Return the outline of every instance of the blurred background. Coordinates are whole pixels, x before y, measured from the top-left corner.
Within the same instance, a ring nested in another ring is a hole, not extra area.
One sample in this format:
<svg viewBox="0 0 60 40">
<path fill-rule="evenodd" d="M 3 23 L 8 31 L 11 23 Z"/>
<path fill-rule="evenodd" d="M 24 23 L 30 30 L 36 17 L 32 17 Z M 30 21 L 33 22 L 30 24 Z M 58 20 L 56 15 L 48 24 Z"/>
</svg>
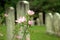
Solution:
<svg viewBox="0 0 60 40">
<path fill-rule="evenodd" d="M 37 18 L 38 18 L 38 14 L 39 12 L 43 12 L 43 20 L 45 20 L 45 13 L 50 12 L 59 12 L 60 14 L 60 0 L 26 0 L 29 1 L 30 5 L 30 9 L 34 11 L 35 11 L 34 20 Z M 5 11 L 6 7 L 13 6 L 16 10 L 16 5 L 18 1 L 23 1 L 21 0 L 0 0 L 0 20 L 1 20 L 0 23 L 0 24 L 4 22 L 4 16 L 3 15 Z M 16 13 L 16 12 L 15 11 L 15 13 Z M 1 19 L 1 18 L 2 18 L 3 19 Z M 44 22 L 45 24 L 45 21 Z"/>
</svg>

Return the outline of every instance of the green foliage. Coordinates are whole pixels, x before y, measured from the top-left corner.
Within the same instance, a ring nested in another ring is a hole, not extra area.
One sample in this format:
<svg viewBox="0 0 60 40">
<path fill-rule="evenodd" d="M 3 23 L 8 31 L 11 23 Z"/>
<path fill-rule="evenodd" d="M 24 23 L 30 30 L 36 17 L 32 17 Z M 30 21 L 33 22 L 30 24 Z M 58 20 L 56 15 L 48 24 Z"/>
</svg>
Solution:
<svg viewBox="0 0 60 40">
<path fill-rule="evenodd" d="M 50 10 L 54 11 L 59 11 L 60 10 L 59 6 L 60 8 L 60 0 L 26 0 L 30 2 L 30 9 L 34 9 L 33 10 L 38 12 L 41 11 L 46 11 Z M 7 6 L 5 7 L 11 6 L 15 6 L 18 1 L 21 1 L 19 0 L 3 0 L 5 1 L 2 0 L 1 1 L 0 5 L 3 5 L 5 6 L 3 7 Z M 3 12 L 4 10 L 5 9 L 1 6 L 0 7 L 0 12 Z M 4 3 L 3 4 L 3 2 L 4 2 Z M 56 10 L 56 9 L 57 9 L 58 10 Z"/>
<path fill-rule="evenodd" d="M 60 8 L 60 0 L 31 0 L 32 1 L 29 0 L 27 1 L 30 1 L 30 8 L 36 11 L 36 12 L 45 11 L 50 11 L 48 10 L 52 11 L 56 11 L 60 12 L 59 10 L 60 10 L 59 6 Z"/>
<path fill-rule="evenodd" d="M 0 0 L 0 13 L 4 12 L 5 11 L 5 7 L 13 6 L 17 5 L 15 4 L 20 0 Z"/>
<path fill-rule="evenodd" d="M 5 23 L 5 18 L 4 13 L 1 13 L 0 16 L 0 26 L 4 21 Z"/>
</svg>

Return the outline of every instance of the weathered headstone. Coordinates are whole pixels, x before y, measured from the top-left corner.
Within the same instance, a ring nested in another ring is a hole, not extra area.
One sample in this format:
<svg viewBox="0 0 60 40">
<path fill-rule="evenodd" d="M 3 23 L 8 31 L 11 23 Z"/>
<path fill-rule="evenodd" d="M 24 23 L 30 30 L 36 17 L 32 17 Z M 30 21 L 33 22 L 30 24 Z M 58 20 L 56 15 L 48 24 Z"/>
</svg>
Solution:
<svg viewBox="0 0 60 40">
<path fill-rule="evenodd" d="M 29 2 L 25 1 L 19 1 L 17 4 L 16 9 L 17 7 L 17 18 L 19 18 L 21 16 L 25 16 L 27 12 L 29 9 Z"/>
<path fill-rule="evenodd" d="M 20 12 L 21 14 L 20 9 L 20 2 L 18 2 L 16 6 L 17 16 L 17 20 L 20 16 Z"/>
<path fill-rule="evenodd" d="M 53 22 L 54 20 L 53 24 L 55 33 L 56 34 L 60 36 L 60 14 L 59 13 L 55 13 L 53 19 L 54 19 Z"/>
<path fill-rule="evenodd" d="M 54 33 L 53 28 L 53 24 L 52 26 L 53 22 L 53 17 L 52 13 L 48 13 L 47 15 L 46 13 L 45 25 L 46 25 L 46 29 L 47 33 L 52 34 Z"/>
<path fill-rule="evenodd" d="M 29 9 L 29 2 L 27 1 L 19 1 L 17 5 L 17 19 L 21 16 L 26 16 L 27 12 Z M 22 34 L 23 31 L 24 30 L 20 31 L 19 30 L 18 34 L 23 37 L 23 32 Z M 20 27 L 23 29 L 24 29 L 24 27 Z"/>
<path fill-rule="evenodd" d="M 23 15 L 26 15 L 28 10 L 29 10 L 29 2 L 27 1 L 23 1 L 24 5 L 24 12 L 25 14 Z"/>
<path fill-rule="evenodd" d="M 6 20 L 7 30 L 7 40 L 12 40 L 13 38 L 13 34 L 15 33 L 13 33 L 15 25 L 15 21 L 14 12 L 14 8 L 13 7 L 9 7 L 6 11 L 6 14 L 8 14 L 7 18 L 6 16 Z"/>
<path fill-rule="evenodd" d="M 38 17 L 36 20 L 38 26 L 40 26 L 40 21 Z"/>
<path fill-rule="evenodd" d="M 40 25 L 43 25 L 43 13 L 41 11 L 39 14 Z"/>
</svg>

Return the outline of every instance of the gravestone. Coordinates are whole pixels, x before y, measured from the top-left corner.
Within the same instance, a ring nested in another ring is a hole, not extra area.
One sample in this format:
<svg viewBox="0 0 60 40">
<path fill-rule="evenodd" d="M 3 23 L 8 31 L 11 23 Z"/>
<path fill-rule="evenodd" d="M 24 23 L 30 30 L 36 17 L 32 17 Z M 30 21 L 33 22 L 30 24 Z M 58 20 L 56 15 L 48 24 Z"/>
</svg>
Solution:
<svg viewBox="0 0 60 40">
<path fill-rule="evenodd" d="M 18 2 L 16 8 L 17 6 L 17 19 L 21 16 L 26 16 L 27 12 L 29 9 L 29 2 L 27 1 L 20 1 Z M 22 34 L 23 31 L 24 30 L 20 31 L 19 30 L 18 34 L 23 37 L 23 32 Z M 23 29 L 24 29 L 24 27 L 20 27 Z"/>
<path fill-rule="evenodd" d="M 13 38 L 13 34 L 15 33 L 13 33 L 15 25 L 15 21 L 14 12 L 14 8 L 13 7 L 9 7 L 6 11 L 6 14 L 8 14 L 7 18 L 6 16 L 6 20 L 7 32 L 7 40 L 12 40 Z"/>
<path fill-rule="evenodd" d="M 40 21 L 38 17 L 36 20 L 38 26 L 40 26 Z"/>
<path fill-rule="evenodd" d="M 53 24 L 54 28 L 55 34 L 60 36 L 60 14 L 59 13 L 55 13 L 53 18 L 54 20 Z"/>
<path fill-rule="evenodd" d="M 52 13 L 48 13 L 47 12 L 45 21 L 46 29 L 47 33 L 52 34 L 54 33 L 53 28 L 53 17 Z"/>
<path fill-rule="evenodd" d="M 40 25 L 43 25 L 43 13 L 41 11 L 39 14 Z"/>
<path fill-rule="evenodd" d="M 27 15 L 26 14 L 29 9 L 29 2 L 27 1 L 19 1 L 16 6 L 17 12 L 17 18 L 19 18 L 21 16 Z"/>
</svg>

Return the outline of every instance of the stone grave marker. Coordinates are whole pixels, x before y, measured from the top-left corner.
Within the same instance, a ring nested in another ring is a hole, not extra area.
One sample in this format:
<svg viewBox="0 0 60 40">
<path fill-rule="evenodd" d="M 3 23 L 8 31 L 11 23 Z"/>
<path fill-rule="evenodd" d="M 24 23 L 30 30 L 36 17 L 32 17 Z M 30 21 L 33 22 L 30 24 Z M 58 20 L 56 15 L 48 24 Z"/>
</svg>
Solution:
<svg viewBox="0 0 60 40">
<path fill-rule="evenodd" d="M 47 12 L 45 21 L 46 29 L 47 33 L 52 34 L 54 33 L 53 28 L 53 17 L 52 13 L 48 13 Z"/>
<path fill-rule="evenodd" d="M 38 26 L 40 26 L 40 21 L 38 17 L 36 20 Z"/>
<path fill-rule="evenodd" d="M 43 13 L 41 11 L 39 14 L 40 25 L 43 25 Z"/>
<path fill-rule="evenodd" d="M 60 35 L 60 14 L 59 13 L 55 13 L 53 18 L 54 20 L 53 19 L 54 23 L 53 21 L 54 30 L 56 35 Z"/>
<path fill-rule="evenodd" d="M 26 16 L 27 12 L 29 9 L 29 2 L 27 1 L 19 1 L 17 4 L 17 19 L 21 16 Z M 24 30 L 20 31 L 19 30 L 18 34 L 23 37 L 23 32 L 22 34 L 23 31 Z M 23 29 L 24 29 L 24 27 L 20 27 Z"/>
<path fill-rule="evenodd" d="M 6 20 L 7 32 L 7 40 L 12 40 L 13 38 L 13 34 L 15 33 L 13 33 L 15 25 L 15 21 L 14 12 L 14 8 L 13 7 L 9 7 L 6 11 L 6 13 L 8 16 L 7 15 Z"/>
</svg>

